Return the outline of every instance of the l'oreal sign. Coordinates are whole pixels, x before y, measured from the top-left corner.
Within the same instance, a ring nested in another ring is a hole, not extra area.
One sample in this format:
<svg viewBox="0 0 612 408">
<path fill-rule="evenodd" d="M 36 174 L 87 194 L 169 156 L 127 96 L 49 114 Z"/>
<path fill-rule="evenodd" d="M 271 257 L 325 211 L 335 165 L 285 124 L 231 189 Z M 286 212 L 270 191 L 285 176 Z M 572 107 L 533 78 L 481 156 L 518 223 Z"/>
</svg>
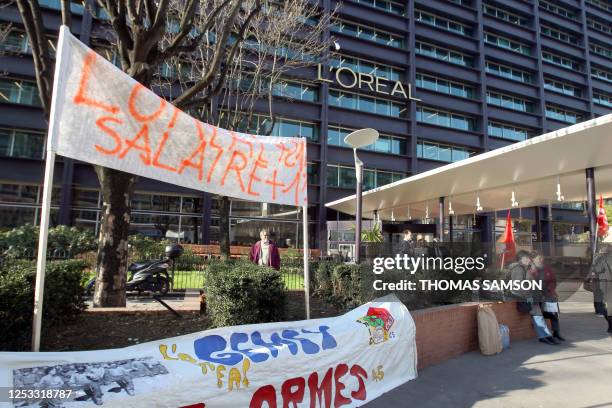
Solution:
<svg viewBox="0 0 612 408">
<path fill-rule="evenodd" d="M 394 96 L 399 96 L 409 100 L 420 101 L 422 100 L 412 96 L 412 88 L 410 84 L 406 84 L 406 88 L 400 81 L 392 81 L 385 78 L 363 73 L 358 73 L 347 67 L 329 67 L 329 71 L 333 79 L 329 79 L 323 78 L 322 72 L 323 68 L 320 63 L 317 67 L 317 80 L 322 82 L 335 83 L 346 89 L 351 89 L 355 88 L 360 89 L 365 86 L 376 93 Z"/>
</svg>

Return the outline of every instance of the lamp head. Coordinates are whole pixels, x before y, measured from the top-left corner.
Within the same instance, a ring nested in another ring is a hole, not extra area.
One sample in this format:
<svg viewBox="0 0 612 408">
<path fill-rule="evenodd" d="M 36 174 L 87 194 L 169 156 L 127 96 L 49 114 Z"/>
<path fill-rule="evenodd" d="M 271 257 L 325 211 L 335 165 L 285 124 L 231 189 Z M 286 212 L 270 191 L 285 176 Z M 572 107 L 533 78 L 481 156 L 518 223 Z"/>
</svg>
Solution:
<svg viewBox="0 0 612 408">
<path fill-rule="evenodd" d="M 379 132 L 377 130 L 370 128 L 363 128 L 355 131 L 347 135 L 344 140 L 345 143 L 355 149 L 367 146 L 375 143 L 379 136 Z"/>
</svg>

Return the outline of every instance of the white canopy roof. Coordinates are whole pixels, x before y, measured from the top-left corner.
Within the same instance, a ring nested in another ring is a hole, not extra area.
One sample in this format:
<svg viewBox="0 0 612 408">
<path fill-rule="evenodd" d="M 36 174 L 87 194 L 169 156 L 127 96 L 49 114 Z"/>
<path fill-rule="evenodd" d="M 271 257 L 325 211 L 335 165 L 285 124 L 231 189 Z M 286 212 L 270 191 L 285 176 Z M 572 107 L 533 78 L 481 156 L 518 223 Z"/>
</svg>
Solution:
<svg viewBox="0 0 612 408">
<path fill-rule="evenodd" d="M 428 206 L 430 218 L 438 215 L 438 198 L 445 197 L 445 214 L 447 215 L 450 200 L 456 215 L 475 213 L 478 195 L 484 212 L 510 208 L 512 191 L 521 208 L 557 202 L 557 176 L 560 182 L 562 194 L 566 201 L 586 201 L 586 188 L 585 169 L 591 167 L 595 169 L 595 181 L 597 197 L 601 193 L 605 196 L 612 196 L 612 114 L 610 114 L 552 132 L 415 175 L 367 192 L 363 193 L 363 218 L 373 218 L 375 209 L 382 220 L 407 220 L 409 214 L 414 219 L 424 217 Z M 355 195 L 326 204 L 330 208 L 349 214 L 355 215 Z"/>
</svg>

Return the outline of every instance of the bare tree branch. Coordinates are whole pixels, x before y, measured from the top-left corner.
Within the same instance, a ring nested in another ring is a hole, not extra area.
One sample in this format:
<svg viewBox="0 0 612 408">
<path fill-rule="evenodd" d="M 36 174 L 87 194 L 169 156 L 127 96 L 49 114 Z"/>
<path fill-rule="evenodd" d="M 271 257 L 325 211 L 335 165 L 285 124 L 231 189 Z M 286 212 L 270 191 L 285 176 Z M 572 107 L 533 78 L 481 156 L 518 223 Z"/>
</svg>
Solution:
<svg viewBox="0 0 612 408">
<path fill-rule="evenodd" d="M 226 45 L 231 34 L 233 25 L 238 15 L 241 5 L 242 5 L 240 1 L 236 1 L 225 23 L 225 26 L 220 37 L 217 41 L 216 49 L 212 61 L 209 66 L 208 72 L 203 76 L 202 80 L 197 83 L 187 90 L 183 92 L 184 93 L 172 102 L 178 107 L 182 107 L 180 105 L 196 95 L 201 91 L 211 84 L 215 77 L 218 73 L 218 69 L 222 62 L 227 50 Z"/>
<path fill-rule="evenodd" d="M 50 110 L 53 74 L 50 64 L 49 49 L 49 45 L 46 39 L 44 28 L 39 7 L 37 1 L 31 0 L 17 0 L 17 5 L 23 21 L 30 43 L 38 88 L 42 106 L 47 119 L 49 116 Z"/>
</svg>

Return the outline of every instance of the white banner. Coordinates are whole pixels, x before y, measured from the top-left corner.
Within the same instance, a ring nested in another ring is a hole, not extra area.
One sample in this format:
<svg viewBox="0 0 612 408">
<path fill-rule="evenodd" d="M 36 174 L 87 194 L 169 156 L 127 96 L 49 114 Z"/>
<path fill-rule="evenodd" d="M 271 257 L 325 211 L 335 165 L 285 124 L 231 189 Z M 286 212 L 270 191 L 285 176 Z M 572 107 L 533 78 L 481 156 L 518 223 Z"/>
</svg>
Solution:
<svg viewBox="0 0 612 408">
<path fill-rule="evenodd" d="M 176 108 L 127 75 L 83 44 L 66 30 L 61 55 L 57 56 L 60 64 L 60 77 L 56 78 L 55 109 L 51 139 L 57 154 L 91 163 L 190 188 L 248 200 L 302 206 L 307 204 L 306 140 L 302 138 L 259 136 L 225 130 L 199 121 Z"/>
<path fill-rule="evenodd" d="M 0 406 L 38 407 L 54 398 L 56 406 L 73 407 L 100 405 L 111 407 L 190 407 L 194 408 L 237 407 L 259 408 L 360 406 L 417 376 L 416 365 L 415 325 L 407 309 L 399 301 L 376 301 L 359 307 L 339 317 L 304 321 L 249 325 L 221 328 L 119 349 L 87 352 L 0 353 L 0 387 L 8 387 L 14 392 L 12 403 L 0 403 Z"/>
</svg>

